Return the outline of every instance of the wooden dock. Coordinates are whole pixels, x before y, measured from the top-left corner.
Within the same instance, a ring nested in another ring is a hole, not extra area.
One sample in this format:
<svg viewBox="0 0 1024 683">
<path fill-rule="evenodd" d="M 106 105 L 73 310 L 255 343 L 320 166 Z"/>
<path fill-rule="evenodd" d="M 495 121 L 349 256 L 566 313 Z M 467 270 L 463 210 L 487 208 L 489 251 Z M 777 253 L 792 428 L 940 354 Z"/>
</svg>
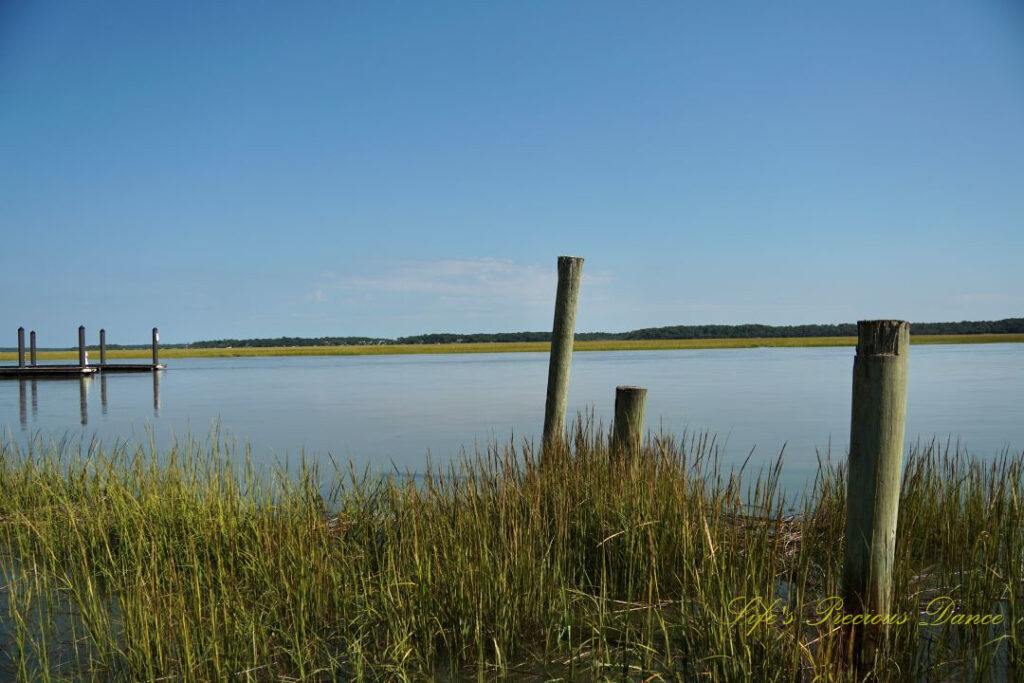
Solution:
<svg viewBox="0 0 1024 683">
<path fill-rule="evenodd" d="M 152 329 L 152 363 L 106 363 L 106 330 L 100 329 L 100 362 L 96 364 L 89 364 L 85 341 L 85 326 L 78 326 L 78 348 L 79 362 L 75 364 L 37 364 L 36 339 L 36 331 L 31 331 L 30 361 L 26 362 L 24 326 L 18 329 L 18 364 L 0 366 L 0 379 L 9 378 L 52 378 L 83 377 L 101 373 L 130 373 L 155 372 L 165 370 L 167 366 L 159 363 L 159 335 L 157 327 Z"/>
<path fill-rule="evenodd" d="M 53 364 L 17 366 L 0 366 L 0 379 L 11 378 L 83 377 L 101 373 L 139 373 L 166 370 L 166 365 L 160 364 L 155 365 L 138 363 L 132 364 L 123 364 L 89 365 L 86 366 Z"/>
<path fill-rule="evenodd" d="M 95 374 L 98 370 L 98 366 L 56 365 L 39 365 L 35 366 L 0 366 L 0 379 L 9 378 L 22 378 L 83 377 Z"/>
<path fill-rule="evenodd" d="M 111 364 L 110 363 L 96 366 L 101 373 L 129 373 L 152 372 L 162 370 L 166 370 L 166 365 L 162 364 L 149 364 L 133 363 Z"/>
</svg>

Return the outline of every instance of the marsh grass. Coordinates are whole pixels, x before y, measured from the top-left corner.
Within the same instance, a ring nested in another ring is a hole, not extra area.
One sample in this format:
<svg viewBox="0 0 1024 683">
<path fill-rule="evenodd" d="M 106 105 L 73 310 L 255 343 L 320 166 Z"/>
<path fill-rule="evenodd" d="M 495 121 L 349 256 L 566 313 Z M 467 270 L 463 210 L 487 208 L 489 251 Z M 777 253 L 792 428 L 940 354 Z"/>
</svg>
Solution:
<svg viewBox="0 0 1024 683">
<path fill-rule="evenodd" d="M 397 472 L 384 476 L 333 464 L 328 472 L 309 462 L 264 471 L 219 438 L 182 440 L 159 453 L 151 444 L 0 443 L 0 674 L 19 680 L 301 680 L 531 677 L 570 680 L 851 680 L 835 621 L 820 613 L 828 598 L 840 594 L 845 487 L 843 468 L 823 454 L 815 483 L 794 512 L 778 490 L 781 462 L 762 472 L 724 471 L 713 440 L 704 435 L 651 435 L 639 456 L 626 462 L 609 454 L 604 428 L 580 418 L 564 442 L 542 459 L 530 444 L 497 444 L 413 476 Z M 904 481 L 896 563 L 894 611 L 910 614 L 909 624 L 894 627 L 874 671 L 880 680 L 1013 680 L 1020 673 L 1024 622 L 1024 455 L 1005 454 L 991 463 L 972 461 L 955 446 L 932 443 L 911 448 Z M 956 600 L 956 613 L 1000 613 L 1002 626 L 919 625 L 921 610 L 939 595 Z"/>
<path fill-rule="evenodd" d="M 161 348 L 160 358 L 292 356 L 387 355 L 529 352 L 546 353 L 550 350 L 549 342 L 495 342 L 488 343 L 407 344 L 267 347 L 193 348 Z M 856 346 L 856 337 L 779 337 L 763 338 L 631 340 L 576 341 L 573 348 L 577 351 L 623 351 L 778 347 L 815 347 Z M 1024 343 L 1024 334 L 912 335 L 912 344 L 925 344 Z M 107 350 L 108 359 L 151 359 L 151 350 L 147 348 Z M 77 360 L 77 350 L 39 352 L 38 358 L 42 360 Z M 17 352 L 5 351 L 0 353 L 0 362 L 17 360 Z"/>
</svg>

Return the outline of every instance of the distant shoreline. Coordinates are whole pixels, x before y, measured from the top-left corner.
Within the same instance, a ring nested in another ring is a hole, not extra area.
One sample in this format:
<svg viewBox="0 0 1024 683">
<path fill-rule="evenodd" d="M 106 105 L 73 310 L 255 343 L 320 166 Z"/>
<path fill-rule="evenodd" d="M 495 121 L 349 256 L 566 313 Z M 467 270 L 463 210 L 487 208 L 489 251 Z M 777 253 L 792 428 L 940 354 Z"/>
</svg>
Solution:
<svg viewBox="0 0 1024 683">
<path fill-rule="evenodd" d="M 484 342 L 479 343 L 411 344 L 210 348 L 164 348 L 160 350 L 160 359 L 217 357 L 309 356 L 506 353 L 517 352 L 548 352 L 549 342 Z M 575 351 L 626 351 L 782 347 L 822 347 L 855 346 L 856 337 L 766 337 L 759 338 L 628 340 L 576 341 L 574 347 Z M 999 334 L 915 335 L 911 341 L 915 344 L 963 344 L 1024 343 L 1024 333 Z M 138 359 L 151 357 L 151 349 L 107 349 L 108 359 Z M 38 360 L 77 360 L 77 350 L 39 351 Z M 2 351 L 0 361 L 17 361 L 17 351 Z M 90 346 L 92 364 L 98 362 L 98 351 Z"/>
</svg>

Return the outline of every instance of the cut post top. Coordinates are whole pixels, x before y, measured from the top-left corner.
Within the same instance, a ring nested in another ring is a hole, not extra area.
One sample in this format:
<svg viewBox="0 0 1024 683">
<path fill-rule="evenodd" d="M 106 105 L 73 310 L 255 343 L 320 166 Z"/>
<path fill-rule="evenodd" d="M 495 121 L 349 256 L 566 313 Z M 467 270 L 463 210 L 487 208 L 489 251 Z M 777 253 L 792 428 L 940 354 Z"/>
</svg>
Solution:
<svg viewBox="0 0 1024 683">
<path fill-rule="evenodd" d="M 557 267 L 559 279 L 566 282 L 572 286 L 578 286 L 579 279 L 581 275 L 584 259 L 581 257 L 563 256 L 559 256 L 557 262 Z"/>
<path fill-rule="evenodd" d="M 901 320 L 866 320 L 857 322 L 858 332 L 858 341 L 856 351 L 857 356 L 898 355 L 906 354 L 909 344 L 909 323 Z"/>
</svg>

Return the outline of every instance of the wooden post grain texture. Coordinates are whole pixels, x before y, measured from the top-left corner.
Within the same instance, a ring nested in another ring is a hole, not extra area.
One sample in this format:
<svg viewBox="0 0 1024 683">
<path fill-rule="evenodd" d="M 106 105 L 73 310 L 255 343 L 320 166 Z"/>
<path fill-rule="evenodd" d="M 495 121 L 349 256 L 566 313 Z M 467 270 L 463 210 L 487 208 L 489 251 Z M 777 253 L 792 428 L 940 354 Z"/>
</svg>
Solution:
<svg viewBox="0 0 1024 683">
<path fill-rule="evenodd" d="M 647 388 L 632 386 L 618 386 L 616 389 L 615 406 L 612 440 L 612 455 L 634 457 L 639 453 L 642 444 L 645 416 Z"/>
<path fill-rule="evenodd" d="M 25 332 L 24 327 L 19 327 L 17 332 L 18 344 L 18 367 L 25 367 Z"/>
<path fill-rule="evenodd" d="M 30 365 L 34 367 L 37 365 L 37 352 L 36 333 L 34 330 L 30 332 Z"/>
<path fill-rule="evenodd" d="M 909 346 L 909 323 L 895 320 L 858 321 L 858 343 L 854 361 L 850 447 L 848 460 L 847 509 L 843 582 L 844 609 L 847 613 L 889 616 L 892 600 L 892 575 L 904 444 Z M 869 668 L 885 632 L 884 624 L 862 626 L 853 632 L 853 653 L 860 671 Z"/>
<path fill-rule="evenodd" d="M 558 279 L 550 354 L 543 434 L 543 444 L 546 448 L 561 440 L 564 433 L 571 361 L 573 348 L 575 321 L 584 258 L 564 256 L 558 256 Z"/>
</svg>

